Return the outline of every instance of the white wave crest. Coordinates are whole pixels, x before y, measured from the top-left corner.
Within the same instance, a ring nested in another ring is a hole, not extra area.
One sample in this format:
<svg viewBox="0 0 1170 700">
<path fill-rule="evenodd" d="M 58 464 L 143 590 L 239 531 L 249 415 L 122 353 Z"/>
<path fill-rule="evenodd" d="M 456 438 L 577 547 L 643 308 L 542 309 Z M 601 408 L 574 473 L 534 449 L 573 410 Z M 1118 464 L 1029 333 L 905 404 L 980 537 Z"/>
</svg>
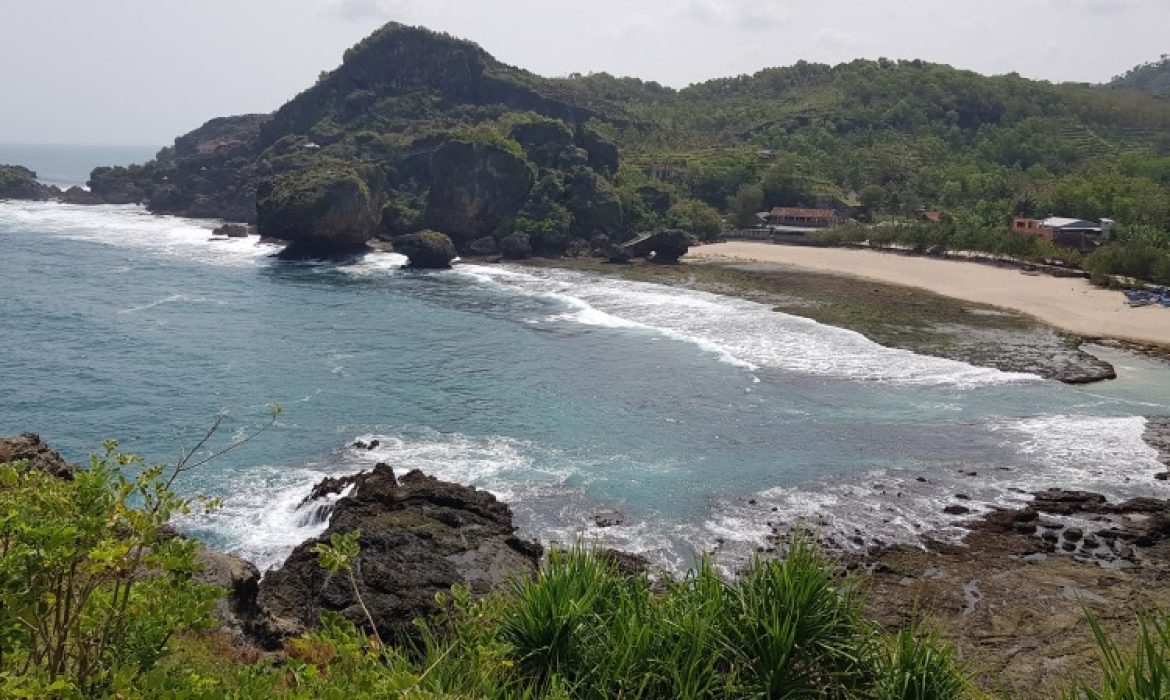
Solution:
<svg viewBox="0 0 1170 700">
<path fill-rule="evenodd" d="M 49 202 L 0 202 L 0 229 L 11 230 L 31 229 L 40 234 L 140 250 L 149 254 L 183 258 L 203 263 L 240 266 L 258 264 L 278 250 L 279 246 L 261 242 L 258 236 L 243 238 L 212 237 L 211 231 L 222 222 L 211 220 L 198 220 L 151 214 L 140 206 L 124 205 L 81 206 Z"/>
<path fill-rule="evenodd" d="M 708 293 L 587 275 L 563 270 L 537 270 L 522 272 L 502 267 L 462 266 L 461 270 L 471 278 L 519 293 L 559 300 L 569 311 L 546 317 L 542 322 L 567 322 L 654 333 L 693 344 L 724 362 L 753 371 L 764 368 L 865 381 L 887 381 L 907 384 L 973 386 L 1037 380 L 1035 375 L 1006 372 L 884 347 L 858 334 L 773 310 L 764 304 Z"/>
</svg>

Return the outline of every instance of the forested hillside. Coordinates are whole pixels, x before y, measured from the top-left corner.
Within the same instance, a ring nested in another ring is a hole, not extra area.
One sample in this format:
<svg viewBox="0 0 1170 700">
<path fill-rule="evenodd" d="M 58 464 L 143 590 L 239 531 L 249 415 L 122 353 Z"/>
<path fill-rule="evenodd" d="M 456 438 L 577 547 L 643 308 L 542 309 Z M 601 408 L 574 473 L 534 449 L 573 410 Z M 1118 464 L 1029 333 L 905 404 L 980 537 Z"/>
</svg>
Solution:
<svg viewBox="0 0 1170 700">
<path fill-rule="evenodd" d="M 273 114 L 213 120 L 140 168 L 95 170 L 92 187 L 111 201 L 144 201 L 153 211 L 259 220 L 262 232 L 292 241 L 326 231 L 328 245 L 434 229 L 451 237 L 459 251 L 492 252 L 511 236 L 517 252 L 557 255 L 586 249 L 599 235 L 620 240 L 661 225 L 681 227 L 702 238 L 718 233 L 721 214 L 732 224 L 752 224 L 757 211 L 784 205 L 831 206 L 861 219 L 915 216 L 924 209 L 945 211 L 957 227 L 1003 230 L 1013 215 L 1117 219 L 1121 234 L 1164 247 L 1170 225 L 1170 101 L 1155 95 L 1167 61 L 1137 68 L 1110 86 L 1058 85 L 1010 75 L 990 77 L 922 61 L 859 60 L 835 66 L 804 62 L 674 90 L 654 83 L 602 74 L 549 79 L 501 63 L 475 44 L 426 30 L 391 23 L 346 52 L 343 63 Z"/>
<path fill-rule="evenodd" d="M 1147 63 L 1137 66 L 1124 74 L 1116 77 L 1107 86 L 1114 89 L 1125 89 L 1142 91 L 1159 97 L 1170 97 L 1170 55 L 1163 55 L 1160 60 Z"/>
</svg>

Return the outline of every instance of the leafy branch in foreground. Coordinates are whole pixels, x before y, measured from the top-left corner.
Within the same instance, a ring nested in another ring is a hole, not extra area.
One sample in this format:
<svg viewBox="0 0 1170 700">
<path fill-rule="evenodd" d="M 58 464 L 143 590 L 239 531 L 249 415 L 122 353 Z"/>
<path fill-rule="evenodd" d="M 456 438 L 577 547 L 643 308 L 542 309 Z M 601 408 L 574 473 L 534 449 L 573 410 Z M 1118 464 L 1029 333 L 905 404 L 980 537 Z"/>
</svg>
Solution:
<svg viewBox="0 0 1170 700">
<path fill-rule="evenodd" d="M 0 465 L 0 697 L 75 697 L 100 695 L 111 687 L 128 685 L 168 654 L 168 645 L 176 634 L 209 629 L 215 624 L 210 612 L 223 591 L 195 582 L 197 542 L 176 536 L 167 528 L 172 515 L 219 507 L 217 499 L 178 496 L 171 488 L 180 475 L 252 439 L 272 424 L 280 410 L 275 406 L 270 421 L 255 432 L 203 458 L 194 457 L 219 429 L 220 420 L 174 465 L 147 466 L 142 457 L 118 452 L 118 443 L 110 439 L 71 480 L 59 479 L 20 462 Z"/>
</svg>

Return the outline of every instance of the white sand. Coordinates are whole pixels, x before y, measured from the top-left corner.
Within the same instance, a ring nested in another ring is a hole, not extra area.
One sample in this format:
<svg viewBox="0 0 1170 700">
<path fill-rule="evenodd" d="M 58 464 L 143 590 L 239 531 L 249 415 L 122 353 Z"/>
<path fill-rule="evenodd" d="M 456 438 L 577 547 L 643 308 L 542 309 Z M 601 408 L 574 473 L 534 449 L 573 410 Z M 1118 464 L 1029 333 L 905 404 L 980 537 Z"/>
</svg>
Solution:
<svg viewBox="0 0 1170 700">
<path fill-rule="evenodd" d="M 757 242 L 724 242 L 690 249 L 686 259 L 697 261 L 732 261 L 782 264 L 815 271 L 842 274 L 925 289 L 941 295 L 1023 312 L 1053 326 L 1087 337 L 1116 339 L 1170 345 L 1170 309 L 1158 306 L 1130 308 L 1121 292 L 1095 288 L 1086 280 L 1024 275 L 1018 270 L 999 268 L 978 263 L 905 256 L 874 251 L 838 248 L 809 248 Z"/>
</svg>

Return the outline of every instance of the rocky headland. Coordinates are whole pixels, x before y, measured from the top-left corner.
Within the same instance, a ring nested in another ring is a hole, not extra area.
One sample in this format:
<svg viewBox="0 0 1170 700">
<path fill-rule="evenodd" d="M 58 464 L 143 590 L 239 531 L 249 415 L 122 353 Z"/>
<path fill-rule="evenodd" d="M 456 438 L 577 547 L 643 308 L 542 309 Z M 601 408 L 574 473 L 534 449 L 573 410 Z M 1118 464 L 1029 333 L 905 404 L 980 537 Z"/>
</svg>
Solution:
<svg viewBox="0 0 1170 700">
<path fill-rule="evenodd" d="M 1170 501 L 1142 497 L 1114 503 L 1093 492 L 1053 489 L 1035 492 L 1027 506 L 994 510 L 963 521 L 967 533 L 961 542 L 944 542 L 925 537 L 920 542 L 876 545 L 863 550 L 826 547 L 864 593 L 869 613 L 893 630 L 925 617 L 962 653 L 984 687 L 1011 691 L 1016 698 L 1050 697 L 1067 687 L 1069 677 L 1090 673 L 1098 650 L 1084 619 L 1086 609 L 1123 640 L 1132 632 L 1133 610 L 1151 606 L 1170 607 L 1170 590 L 1159 584 L 1170 576 Z M 236 644 L 279 650 L 285 640 L 317 627 L 322 611 L 331 611 L 364 626 L 368 614 L 382 638 L 399 642 L 416 639 L 415 619 L 428 619 L 442 611 L 436 596 L 459 584 L 478 596 L 505 586 L 511 577 L 532 575 L 542 556 L 542 545 L 518 536 L 510 508 L 487 492 L 409 471 L 399 477 L 389 465 L 379 463 L 371 470 L 350 476 L 327 478 L 315 485 L 300 507 L 306 516 L 329 523 L 322 535 L 298 545 L 281 566 L 263 575 L 246 560 L 203 548 L 198 552 L 199 580 L 226 590 L 215 613 Z M 77 470 L 33 433 L 0 440 L 0 462 L 25 461 L 27 467 L 68 479 Z M 313 546 L 357 529 L 362 552 L 353 565 L 353 582 L 344 574 L 331 575 L 320 564 Z M 646 571 L 649 563 L 638 555 L 608 553 L 628 575 Z M 1165 449 L 1170 418 L 1150 419 L 1149 444 Z M 782 549 L 790 531 L 778 525 L 774 536 L 776 549 Z M 947 505 L 947 512 L 960 518 L 970 510 Z M 366 610 L 354 595 L 356 585 Z"/>
</svg>

